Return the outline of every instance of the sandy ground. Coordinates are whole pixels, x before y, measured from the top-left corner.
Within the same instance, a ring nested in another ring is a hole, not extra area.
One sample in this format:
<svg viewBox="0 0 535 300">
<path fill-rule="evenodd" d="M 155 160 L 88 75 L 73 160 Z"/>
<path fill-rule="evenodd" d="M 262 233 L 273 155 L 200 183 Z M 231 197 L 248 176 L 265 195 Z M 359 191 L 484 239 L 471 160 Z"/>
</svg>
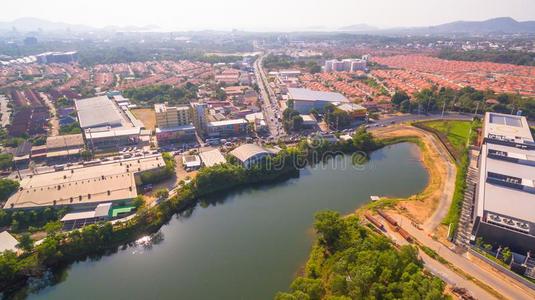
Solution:
<svg viewBox="0 0 535 300">
<path fill-rule="evenodd" d="M 142 121 L 146 128 L 150 130 L 154 130 L 156 125 L 155 113 L 153 109 L 145 108 L 141 108 L 139 109 L 135 109 L 131 110 L 135 117 Z"/>
<path fill-rule="evenodd" d="M 455 175 L 456 170 L 455 166 L 443 147 L 437 139 L 431 134 L 417 128 L 403 125 L 399 125 L 379 129 L 372 131 L 373 135 L 379 138 L 410 137 L 418 137 L 422 143 L 421 152 L 421 159 L 425 167 L 429 174 L 429 182 L 426 188 L 421 192 L 406 199 L 402 199 L 397 205 L 397 209 L 416 223 L 423 225 L 427 232 L 434 232 L 439 236 L 444 237 L 447 233 L 447 227 L 440 224 L 449 209 L 454 189 Z"/>
</svg>

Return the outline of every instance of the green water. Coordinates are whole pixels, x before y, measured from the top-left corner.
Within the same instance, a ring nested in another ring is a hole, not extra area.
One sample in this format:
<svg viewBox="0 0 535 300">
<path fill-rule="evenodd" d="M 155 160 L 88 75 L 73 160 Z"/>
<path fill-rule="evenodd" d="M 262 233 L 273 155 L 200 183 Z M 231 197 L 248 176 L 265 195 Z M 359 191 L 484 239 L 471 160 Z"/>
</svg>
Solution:
<svg viewBox="0 0 535 300">
<path fill-rule="evenodd" d="M 320 210 L 329 209 L 349 213 L 368 201 L 370 195 L 407 196 L 421 191 L 427 183 L 428 176 L 419 159 L 417 146 L 405 143 L 388 147 L 374 152 L 369 163 L 359 170 L 351 167 L 349 156 L 336 159 L 337 165 L 333 166 L 332 162 L 302 169 L 300 177 L 279 183 L 244 189 L 216 197 L 198 206 L 186 216 L 177 216 L 155 236 L 156 243 L 139 243 L 97 260 L 89 260 L 73 264 L 64 274 L 60 282 L 28 296 L 33 299 L 272 299 L 275 292 L 287 289 L 293 278 L 306 261 L 313 239 L 312 226 L 314 213 Z M 346 169 L 342 168 L 341 163 L 346 163 Z"/>
</svg>

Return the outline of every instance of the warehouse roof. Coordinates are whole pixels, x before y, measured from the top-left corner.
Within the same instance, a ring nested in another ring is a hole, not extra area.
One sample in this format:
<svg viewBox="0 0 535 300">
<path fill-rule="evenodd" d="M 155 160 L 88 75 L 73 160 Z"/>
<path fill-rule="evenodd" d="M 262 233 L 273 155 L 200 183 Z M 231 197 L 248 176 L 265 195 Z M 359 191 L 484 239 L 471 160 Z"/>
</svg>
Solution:
<svg viewBox="0 0 535 300">
<path fill-rule="evenodd" d="M 340 102 L 350 102 L 346 97 L 339 93 L 334 92 L 330 92 L 316 91 L 308 89 L 300 88 L 288 88 L 289 99 L 305 101 L 317 101 Z"/>
<path fill-rule="evenodd" d="M 202 161 L 206 167 L 210 167 L 219 164 L 226 163 L 226 159 L 218 149 L 213 149 L 215 150 L 205 151 L 207 152 L 202 152 L 199 154 L 201 158 Z"/>
<path fill-rule="evenodd" d="M 100 203 L 121 200 L 131 199 L 137 196 L 136 183 L 134 174 L 143 171 L 163 167 L 164 163 L 162 157 L 160 155 L 150 157 L 129 159 L 117 162 L 102 163 L 90 166 L 67 169 L 62 171 L 38 174 L 32 176 L 24 177 L 20 182 L 20 189 L 6 201 L 4 208 L 24 208 L 43 207 L 55 205 L 78 205 L 83 204 L 95 206 Z"/>
<path fill-rule="evenodd" d="M 108 126 L 115 127 L 122 126 L 125 120 L 118 108 L 107 96 L 99 96 L 95 97 L 75 100 L 75 104 L 78 115 L 80 126 L 85 129 L 87 128 Z"/>
<path fill-rule="evenodd" d="M 244 162 L 253 157 L 257 155 L 264 154 L 272 154 L 272 153 L 261 147 L 255 144 L 244 144 L 240 146 L 231 151 L 230 154 L 234 156 L 242 162 Z"/>
</svg>

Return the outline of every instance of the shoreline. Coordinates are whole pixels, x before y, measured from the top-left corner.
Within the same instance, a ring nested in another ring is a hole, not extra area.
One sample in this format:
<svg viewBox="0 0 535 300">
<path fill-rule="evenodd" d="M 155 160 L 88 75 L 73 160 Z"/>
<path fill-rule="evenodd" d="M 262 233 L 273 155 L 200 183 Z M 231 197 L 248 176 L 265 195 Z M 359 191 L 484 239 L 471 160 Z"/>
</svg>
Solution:
<svg viewBox="0 0 535 300">
<path fill-rule="evenodd" d="M 424 189 L 419 193 L 403 198 L 395 198 L 387 197 L 383 198 L 377 202 L 373 202 L 357 210 L 356 213 L 360 215 L 365 211 L 379 207 L 383 207 L 395 210 L 404 215 L 416 223 L 425 226 L 430 233 L 435 233 L 442 239 L 446 239 L 447 235 L 447 229 L 441 222 L 443 218 L 439 213 L 441 213 L 445 216 L 450 207 L 453 195 L 453 190 L 457 169 L 449 156 L 446 161 L 443 153 L 440 152 L 443 145 L 433 136 L 429 133 L 415 127 L 402 125 L 390 128 L 382 129 L 372 132 L 375 138 L 382 140 L 400 140 L 417 144 L 419 148 L 419 159 L 428 174 L 429 181 Z M 441 207 L 445 207 L 446 211 L 442 212 L 438 211 Z M 448 188 L 449 195 L 443 191 Z M 439 222 L 435 222 L 438 218 Z"/>
<path fill-rule="evenodd" d="M 114 235 L 113 239 L 106 244 L 91 250 L 78 253 L 67 253 L 62 260 L 50 263 L 43 266 L 38 266 L 40 271 L 29 275 L 37 275 L 37 277 L 43 272 L 48 270 L 54 272 L 66 267 L 77 261 L 82 260 L 87 257 L 95 254 L 104 255 L 115 252 L 119 247 L 133 242 L 143 236 L 155 233 L 171 218 L 177 213 L 181 213 L 194 206 L 204 197 L 206 197 L 215 192 L 230 192 L 250 185 L 263 184 L 284 180 L 294 177 L 299 170 L 286 169 L 278 173 L 272 174 L 263 178 L 254 180 L 249 180 L 245 182 L 222 187 L 209 193 L 194 192 L 191 187 L 187 187 L 178 195 L 152 209 L 145 209 L 136 214 L 132 220 L 113 226 Z M 27 278 L 36 276 L 26 276 L 18 280 L 18 284 L 13 284 L 9 289 L 5 291 L 7 296 L 14 295 L 20 291 L 25 289 L 27 285 Z M 404 138 L 385 143 L 370 151 L 370 153 L 383 148 L 386 146 L 406 142 L 412 142 Z M 65 240 L 61 243 L 70 243 Z"/>
</svg>

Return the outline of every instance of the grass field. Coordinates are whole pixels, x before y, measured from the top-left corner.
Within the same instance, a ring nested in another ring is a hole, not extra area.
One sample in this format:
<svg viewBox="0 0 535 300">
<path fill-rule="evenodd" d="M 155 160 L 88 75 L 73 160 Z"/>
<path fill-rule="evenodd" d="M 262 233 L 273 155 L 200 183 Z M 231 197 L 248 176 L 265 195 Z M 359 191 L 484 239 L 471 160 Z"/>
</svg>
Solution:
<svg viewBox="0 0 535 300">
<path fill-rule="evenodd" d="M 154 130 L 156 124 L 155 113 L 153 109 L 143 108 L 139 108 L 141 109 L 133 109 L 132 112 L 136 118 L 138 118 L 144 124 L 146 128 L 150 130 Z"/>
<path fill-rule="evenodd" d="M 470 136 L 470 130 L 473 124 L 469 121 L 432 121 L 430 122 L 426 122 L 425 125 L 439 131 L 445 135 L 453 147 L 460 153 L 462 153 L 466 147 Z"/>
</svg>

